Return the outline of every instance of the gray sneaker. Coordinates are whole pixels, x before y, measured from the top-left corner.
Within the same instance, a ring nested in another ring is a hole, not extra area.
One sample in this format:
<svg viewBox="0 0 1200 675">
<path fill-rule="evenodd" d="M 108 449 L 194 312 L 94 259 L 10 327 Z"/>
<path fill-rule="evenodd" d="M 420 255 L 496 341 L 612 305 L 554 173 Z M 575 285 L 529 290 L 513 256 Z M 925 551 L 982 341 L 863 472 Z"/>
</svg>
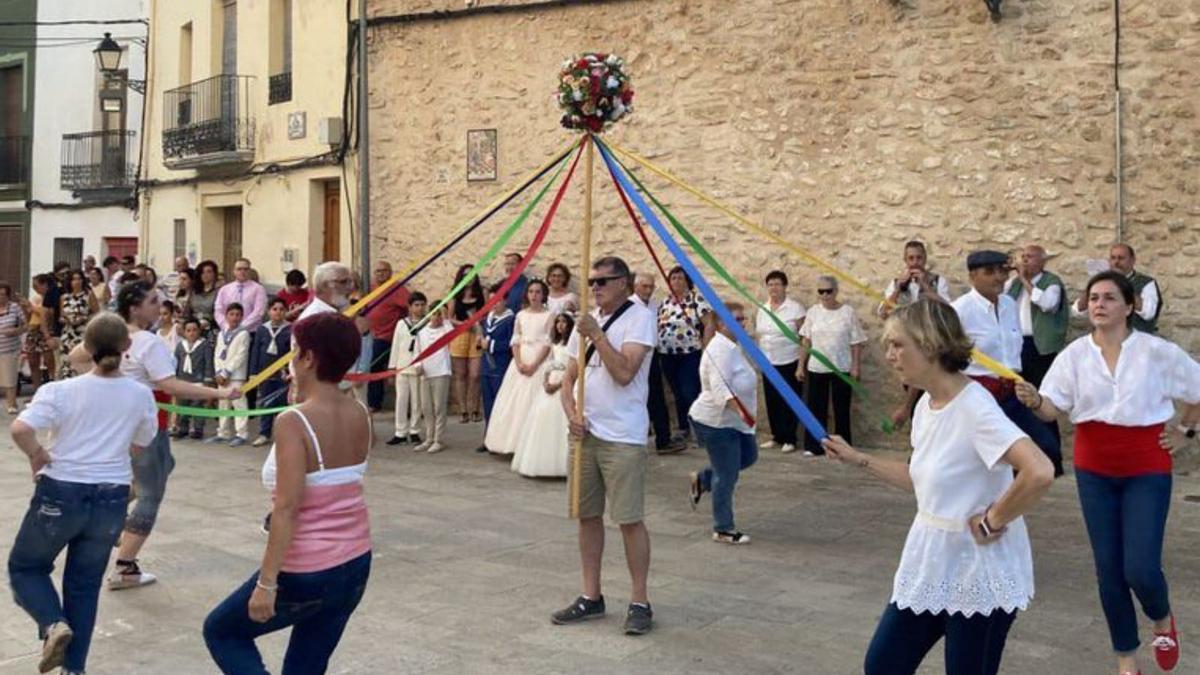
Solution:
<svg viewBox="0 0 1200 675">
<path fill-rule="evenodd" d="M 551 617 L 552 623 L 559 625 L 565 625 L 603 616 L 606 610 L 603 596 L 595 600 L 589 599 L 581 595 L 569 606 L 553 613 Z"/>
<path fill-rule="evenodd" d="M 624 633 L 627 635 L 643 635 L 647 633 L 651 630 L 653 613 L 649 604 L 644 605 L 635 603 L 631 603 L 627 611 L 626 619 L 624 625 Z"/>
<path fill-rule="evenodd" d="M 39 673 L 45 673 L 62 666 L 65 656 L 65 652 L 73 637 L 73 630 L 64 622 L 60 621 L 52 624 L 47 628 L 40 661 L 39 662 Z"/>
</svg>

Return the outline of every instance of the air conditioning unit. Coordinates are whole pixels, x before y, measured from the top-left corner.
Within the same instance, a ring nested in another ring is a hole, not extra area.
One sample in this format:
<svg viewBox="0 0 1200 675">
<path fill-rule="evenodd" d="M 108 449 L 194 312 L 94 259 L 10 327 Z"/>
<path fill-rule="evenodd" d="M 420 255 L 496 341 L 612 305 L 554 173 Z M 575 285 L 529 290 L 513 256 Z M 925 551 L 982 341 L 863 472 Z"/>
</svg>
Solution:
<svg viewBox="0 0 1200 675">
<path fill-rule="evenodd" d="M 342 118 L 332 117 L 321 118 L 318 124 L 318 137 L 321 144 L 332 146 L 340 146 L 343 140 L 344 130 L 344 124 Z"/>
</svg>

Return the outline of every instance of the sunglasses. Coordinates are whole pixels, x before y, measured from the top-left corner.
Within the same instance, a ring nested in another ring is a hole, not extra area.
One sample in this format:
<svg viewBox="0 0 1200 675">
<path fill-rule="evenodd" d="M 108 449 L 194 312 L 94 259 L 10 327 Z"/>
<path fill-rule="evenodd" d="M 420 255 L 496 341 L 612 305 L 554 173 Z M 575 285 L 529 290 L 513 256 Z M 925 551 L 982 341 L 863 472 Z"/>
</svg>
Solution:
<svg viewBox="0 0 1200 675">
<path fill-rule="evenodd" d="M 604 287 L 611 281 L 623 279 L 624 277 L 620 275 L 611 275 L 613 276 L 594 277 L 588 279 L 588 286 Z"/>
<path fill-rule="evenodd" d="M 817 289 L 817 293 L 820 295 L 829 295 L 835 293 L 836 289 L 827 288 L 825 289 Z"/>
</svg>

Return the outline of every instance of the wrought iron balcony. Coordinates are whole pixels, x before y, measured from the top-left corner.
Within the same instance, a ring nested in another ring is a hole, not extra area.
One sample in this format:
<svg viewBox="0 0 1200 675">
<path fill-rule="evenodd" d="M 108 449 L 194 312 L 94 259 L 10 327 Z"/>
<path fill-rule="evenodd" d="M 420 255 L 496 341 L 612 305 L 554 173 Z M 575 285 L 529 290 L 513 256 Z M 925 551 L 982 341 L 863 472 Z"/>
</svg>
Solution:
<svg viewBox="0 0 1200 675">
<path fill-rule="evenodd" d="M 135 139 L 135 131 L 116 130 L 65 134 L 62 140 L 61 163 L 61 188 L 75 192 L 102 190 L 131 190 L 135 185 L 137 168 L 136 161 L 138 148 Z"/>
<path fill-rule="evenodd" d="M 29 183 L 29 136 L 0 136 L 0 185 L 17 185 Z"/>
<path fill-rule="evenodd" d="M 249 91 L 252 77 L 237 75 L 220 75 L 165 92 L 163 146 L 164 164 L 171 169 L 189 169 L 254 161 L 255 124 Z"/>
<path fill-rule="evenodd" d="M 271 105 L 290 101 L 292 98 L 292 74 L 290 71 L 272 75 L 269 79 L 269 95 L 268 104 Z"/>
</svg>

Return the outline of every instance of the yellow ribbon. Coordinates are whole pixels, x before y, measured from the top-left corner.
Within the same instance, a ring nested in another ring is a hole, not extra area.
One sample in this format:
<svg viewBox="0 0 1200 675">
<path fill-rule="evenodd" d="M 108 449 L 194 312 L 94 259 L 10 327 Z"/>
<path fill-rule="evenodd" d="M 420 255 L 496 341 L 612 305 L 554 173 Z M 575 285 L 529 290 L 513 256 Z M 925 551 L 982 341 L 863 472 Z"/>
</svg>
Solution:
<svg viewBox="0 0 1200 675">
<path fill-rule="evenodd" d="M 401 280 L 407 277 L 410 273 L 444 248 L 486 214 L 519 192 L 530 179 L 547 170 L 573 150 L 581 142 L 578 138 L 569 145 L 523 179 L 511 190 L 491 203 L 451 235 L 437 245 L 428 250 L 415 262 L 403 271 L 395 274 L 342 312 L 345 316 L 353 318 L 366 306 Z M 243 393 L 252 390 L 288 364 L 295 354 L 293 349 L 248 380 L 241 389 Z"/>
<path fill-rule="evenodd" d="M 605 145 L 620 154 L 679 187 L 708 205 L 734 219 L 751 230 L 769 239 L 789 251 L 808 261 L 813 265 L 858 289 L 871 298 L 889 306 L 893 305 L 884 294 L 807 250 L 795 245 L 738 213 L 728 206 L 649 161 L 631 152 L 608 140 Z M 973 349 L 972 356 L 977 363 L 1003 378 L 1019 381 L 1024 381 L 1019 374 L 977 349 Z"/>
</svg>

